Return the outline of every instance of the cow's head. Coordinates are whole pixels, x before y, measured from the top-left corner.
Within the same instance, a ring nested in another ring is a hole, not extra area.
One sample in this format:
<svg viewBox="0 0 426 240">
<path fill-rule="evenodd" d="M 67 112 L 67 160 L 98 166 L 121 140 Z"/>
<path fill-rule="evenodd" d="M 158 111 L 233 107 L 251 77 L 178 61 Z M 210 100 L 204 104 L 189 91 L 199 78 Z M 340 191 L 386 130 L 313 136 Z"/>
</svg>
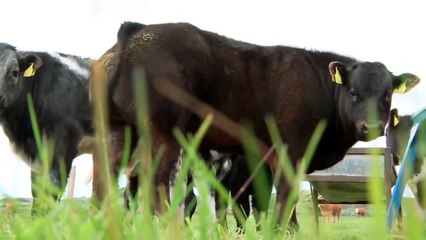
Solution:
<svg viewBox="0 0 426 240">
<path fill-rule="evenodd" d="M 35 73 L 37 69 L 41 66 L 42 62 L 40 58 L 36 55 L 32 54 L 28 54 L 24 56 L 20 56 L 20 55 L 13 46 L 4 43 L 0 43 L 0 114 L 9 107 L 20 97 L 22 89 L 23 82 L 28 78 L 32 77 Z"/>
<path fill-rule="evenodd" d="M 329 69 L 333 82 L 339 85 L 338 96 L 337 95 L 339 117 L 346 136 L 354 135 L 357 141 L 368 141 L 384 134 L 384 128 L 388 120 L 393 92 L 400 93 L 405 93 L 419 83 L 420 79 L 413 74 L 407 73 L 395 76 L 381 63 L 375 62 L 358 62 L 348 65 L 338 62 L 330 62 Z"/>
</svg>

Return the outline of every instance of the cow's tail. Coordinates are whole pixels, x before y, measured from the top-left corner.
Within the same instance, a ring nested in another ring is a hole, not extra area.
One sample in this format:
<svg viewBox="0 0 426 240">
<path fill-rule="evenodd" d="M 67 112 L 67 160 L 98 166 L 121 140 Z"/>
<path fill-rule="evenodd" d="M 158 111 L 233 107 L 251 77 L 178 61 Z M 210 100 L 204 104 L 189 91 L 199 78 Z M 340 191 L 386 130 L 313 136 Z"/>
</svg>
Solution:
<svg viewBox="0 0 426 240">
<path fill-rule="evenodd" d="M 101 56 L 92 66 L 91 70 L 91 74 L 89 84 L 89 98 L 91 102 L 92 102 L 95 97 L 93 96 L 99 92 L 96 91 L 99 91 L 99 87 L 103 87 L 107 86 L 107 78 L 108 74 L 112 71 L 108 68 L 108 63 L 112 58 L 114 53 L 113 50 L 114 49 L 116 45 L 114 45 L 114 46 Z"/>
<path fill-rule="evenodd" d="M 145 27 L 146 25 L 140 23 L 134 22 L 126 22 L 122 23 L 119 29 L 117 34 L 117 38 L 119 45 L 124 46 L 126 46 L 129 39 L 137 32 Z"/>
<path fill-rule="evenodd" d="M 122 23 L 118 31 L 117 36 L 117 45 L 119 57 L 118 63 L 119 63 L 118 69 L 122 67 L 120 65 L 126 64 L 126 52 L 129 41 L 131 37 L 135 35 L 138 31 L 142 30 L 146 25 L 134 22 L 126 22 Z"/>
<path fill-rule="evenodd" d="M 129 40 L 136 32 L 144 28 L 146 25 L 134 22 L 123 22 L 120 27 L 117 34 L 117 43 L 101 56 L 92 67 L 91 82 L 89 86 L 90 97 L 91 101 L 95 93 L 100 91 L 98 86 L 105 87 L 107 90 L 118 76 L 123 65 L 128 65 L 124 62 L 126 61 L 125 56 L 126 47 Z"/>
<path fill-rule="evenodd" d="M 114 67 L 108 75 L 108 79 L 106 80 L 108 84 L 108 89 L 114 88 L 118 81 L 119 76 L 129 74 L 129 69 L 131 69 L 131 64 L 129 61 L 127 53 L 130 39 L 139 31 L 143 29 L 146 25 L 140 23 L 134 22 L 125 22 L 121 24 L 121 25 L 117 33 L 117 42 L 115 46 L 116 47 L 114 57 L 115 62 Z"/>
</svg>

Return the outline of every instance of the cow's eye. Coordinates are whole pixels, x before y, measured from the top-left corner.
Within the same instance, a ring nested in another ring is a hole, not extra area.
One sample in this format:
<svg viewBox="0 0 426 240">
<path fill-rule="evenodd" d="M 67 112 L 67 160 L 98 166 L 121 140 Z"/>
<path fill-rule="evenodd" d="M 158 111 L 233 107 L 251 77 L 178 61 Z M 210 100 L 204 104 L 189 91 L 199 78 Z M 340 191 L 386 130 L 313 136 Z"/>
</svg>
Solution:
<svg viewBox="0 0 426 240">
<path fill-rule="evenodd" d="M 351 91 L 350 89 L 349 95 L 350 93 L 350 97 L 353 102 L 356 102 L 357 100 L 357 96 L 356 92 L 352 89 Z"/>
<path fill-rule="evenodd" d="M 17 78 L 19 74 L 19 71 L 15 70 L 12 72 L 12 76 L 15 78 Z"/>
</svg>

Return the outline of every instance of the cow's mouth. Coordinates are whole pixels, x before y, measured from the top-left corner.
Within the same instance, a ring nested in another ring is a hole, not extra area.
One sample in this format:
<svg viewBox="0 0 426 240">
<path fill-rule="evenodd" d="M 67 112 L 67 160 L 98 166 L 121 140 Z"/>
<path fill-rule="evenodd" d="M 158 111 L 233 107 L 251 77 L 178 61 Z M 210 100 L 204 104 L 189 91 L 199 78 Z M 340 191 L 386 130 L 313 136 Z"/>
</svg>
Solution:
<svg viewBox="0 0 426 240">
<path fill-rule="evenodd" d="M 378 122 L 363 122 L 357 125 L 358 135 L 358 139 L 361 141 L 370 141 L 384 135 L 384 129 L 383 125 Z"/>
</svg>

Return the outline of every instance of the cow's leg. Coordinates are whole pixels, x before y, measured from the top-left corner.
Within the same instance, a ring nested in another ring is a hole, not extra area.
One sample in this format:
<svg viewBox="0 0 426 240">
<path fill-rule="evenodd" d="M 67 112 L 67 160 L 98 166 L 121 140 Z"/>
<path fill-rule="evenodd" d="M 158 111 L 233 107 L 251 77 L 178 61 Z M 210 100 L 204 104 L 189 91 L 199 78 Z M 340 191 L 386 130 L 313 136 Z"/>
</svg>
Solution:
<svg viewBox="0 0 426 240">
<path fill-rule="evenodd" d="M 160 161 L 156 172 L 154 176 L 154 197 L 153 202 L 155 210 L 157 214 L 161 214 L 165 211 L 166 201 L 170 201 L 170 178 L 172 170 L 178 160 L 179 155 L 180 151 L 180 147 L 178 143 L 173 136 L 166 134 L 158 128 L 152 126 L 151 131 L 153 142 L 153 156 L 156 156 L 157 154 L 161 154 Z M 163 148 L 164 151 L 160 152 Z"/>
<path fill-rule="evenodd" d="M 299 224 L 297 219 L 296 208 L 296 204 L 295 202 L 293 209 L 293 210 L 290 217 L 290 223 L 293 228 L 297 231 L 299 227 Z"/>
<path fill-rule="evenodd" d="M 43 215 L 47 212 L 49 203 L 40 199 L 39 190 L 41 189 L 36 189 L 40 187 L 39 182 L 38 180 L 42 177 L 39 172 L 31 171 L 31 187 L 33 200 L 32 201 L 31 215 L 34 216 L 39 216 Z"/>
<path fill-rule="evenodd" d="M 132 175 L 128 177 L 128 181 L 124 194 L 124 202 L 125 206 L 129 209 L 130 207 L 130 203 L 131 199 L 135 199 L 133 198 L 135 197 L 139 187 L 139 177 L 138 175 L 132 176 Z"/>
<path fill-rule="evenodd" d="M 186 178 L 182 184 L 182 188 L 180 193 L 177 192 L 178 188 L 176 187 L 177 179 L 178 175 L 181 174 L 183 161 L 183 154 L 182 150 L 181 150 L 177 161 L 174 166 L 171 173 L 170 180 L 170 198 L 172 202 L 175 201 L 176 197 L 175 194 L 179 195 L 180 194 L 184 195 L 186 192 Z M 184 219 L 185 217 L 185 201 L 180 204 L 179 203 L 178 212 L 178 218 L 180 219 Z"/>
<path fill-rule="evenodd" d="M 53 147 L 53 155 L 49 164 L 48 181 L 55 187 L 54 189 L 50 188 L 50 192 L 46 192 L 52 197 L 54 201 L 58 201 L 61 198 L 67 182 L 66 179 L 71 169 L 72 161 L 77 155 L 77 147 L 79 142 L 82 137 L 82 131 L 76 123 L 72 123 L 64 126 L 62 125 L 49 131 L 45 132 L 46 135 L 44 139 L 47 140 L 47 147 Z M 37 186 L 34 184 L 43 183 L 36 180 L 40 180 L 44 181 L 46 179 L 41 179 L 43 172 L 38 172 L 33 171 L 31 172 L 33 203 L 32 213 L 36 214 L 40 213 L 43 214 L 50 208 L 43 202 L 39 201 L 39 197 L 37 192 L 36 187 L 47 187 L 45 186 Z M 65 174 L 65 176 L 61 176 L 61 174 Z"/>
<path fill-rule="evenodd" d="M 113 127 L 112 125 L 109 135 L 108 141 L 110 153 L 110 162 L 105 162 L 110 166 L 111 181 L 117 181 L 119 167 L 121 163 L 124 149 L 124 143 L 125 139 L 124 129 L 121 127 Z M 94 151 L 92 156 L 93 160 L 93 188 L 92 190 L 95 201 L 102 201 L 105 197 L 107 192 L 107 188 L 111 187 L 106 184 L 106 169 L 101 169 L 103 165 L 101 161 L 103 161 L 101 158 L 103 154 L 100 152 L 100 148 L 96 147 Z M 131 151 L 134 149 L 132 147 Z"/>
<path fill-rule="evenodd" d="M 242 193 L 239 198 L 236 202 L 237 206 L 244 215 L 245 218 L 249 216 L 250 212 L 250 193 L 247 191 L 246 191 Z M 238 226 L 241 227 L 244 225 L 244 219 L 237 219 L 238 221 Z M 232 193 L 233 198 L 235 196 L 235 192 Z M 235 214 L 235 211 L 234 212 Z"/>
<path fill-rule="evenodd" d="M 186 189 L 187 193 L 185 199 L 185 207 L 184 211 L 185 213 L 185 217 L 187 217 L 191 218 L 195 212 L 197 201 L 195 194 L 193 190 L 193 179 L 191 174 L 189 174 L 187 180 L 187 186 L 189 186 L 191 187 Z"/>
<path fill-rule="evenodd" d="M 252 194 L 253 205 L 254 209 L 253 213 L 257 221 L 258 219 L 259 221 L 259 212 L 267 212 L 269 204 L 271 197 L 273 181 L 272 176 L 270 170 L 266 166 L 262 166 L 262 167 L 258 174 L 263 174 L 266 176 L 262 179 L 261 186 L 262 187 L 257 187 L 260 189 L 255 189 L 254 183 L 252 183 L 250 188 L 251 190 L 250 194 Z M 295 216 L 295 210 L 293 215 Z"/>
<path fill-rule="evenodd" d="M 234 159 L 234 162 L 228 175 L 227 183 L 233 199 L 234 198 L 236 201 L 236 207 L 243 213 L 245 218 L 249 216 L 251 207 L 250 202 L 250 194 L 254 194 L 253 187 L 253 182 L 251 182 L 246 190 L 241 193 L 238 199 L 235 199 L 236 196 L 242 187 L 250 176 L 250 171 L 249 171 L 244 159 Z M 243 227 L 245 219 L 241 219 L 237 218 L 238 227 Z M 242 162 L 236 162 L 238 161 L 244 161 Z M 233 213 L 235 214 L 235 209 Z M 255 199 L 255 196 L 252 197 Z"/>
<path fill-rule="evenodd" d="M 166 211 L 165 210 L 166 202 L 169 202 L 170 200 L 169 194 L 170 190 L 170 181 L 169 183 L 170 175 L 170 169 L 173 165 L 174 164 L 169 164 L 168 160 L 171 157 L 167 157 L 160 160 L 159 166 L 154 178 L 154 205 L 156 213 L 160 214 Z M 170 153 L 166 153 L 167 156 L 177 156 Z M 167 152 L 171 150 L 166 150 L 166 152 Z"/>
<path fill-rule="evenodd" d="M 95 148 L 92 155 L 93 168 L 92 191 L 92 197 L 95 201 L 96 202 L 100 201 L 104 199 L 105 193 L 105 186 L 103 186 L 101 179 L 101 175 L 100 171 L 101 162 L 100 164 L 101 158 L 100 153 L 97 147 L 95 147 Z"/>
<path fill-rule="evenodd" d="M 39 191 L 45 191 L 41 188 L 46 188 L 47 186 L 43 183 L 44 179 L 40 179 L 43 177 L 43 173 L 39 172 L 31 171 L 31 187 L 33 199 L 32 206 L 32 212 L 31 210 L 32 216 L 43 215 L 49 211 L 51 202 L 46 200 L 40 199 Z M 51 197 L 53 202 L 58 201 L 62 196 L 64 188 L 60 180 L 59 167 L 53 167 L 49 173 L 49 179 L 50 183 L 57 189 L 52 189 L 50 188 L 52 192 L 46 192 L 48 195 L 48 197 Z M 65 166 L 65 172 L 69 172 L 70 168 L 71 167 Z"/>
<path fill-rule="evenodd" d="M 195 212 L 197 206 L 197 202 L 198 200 L 194 192 L 193 185 L 194 187 L 194 181 L 193 176 L 191 171 L 190 171 L 187 176 L 187 185 L 185 201 L 184 206 L 185 217 L 189 217 L 192 218 L 192 217 Z M 200 156 L 206 163 L 211 169 L 212 167 L 212 157 L 209 149 L 200 148 L 199 151 Z M 212 194 L 214 195 L 215 207 L 215 211 L 217 211 L 217 207 L 221 205 L 219 203 L 217 198 L 217 194 Z"/>
<path fill-rule="evenodd" d="M 284 221 L 288 221 L 288 219 L 284 219 L 284 212 L 286 208 L 286 206 L 290 204 L 291 206 L 291 213 L 290 211 L 291 222 L 294 226 L 293 227 L 297 229 L 298 228 L 298 224 L 297 217 L 295 211 L 295 202 L 289 202 L 289 197 L 291 192 L 291 188 L 287 180 L 282 176 L 280 179 L 277 189 L 276 202 L 276 207 L 275 211 L 277 215 L 277 223 L 281 225 Z"/>
</svg>

